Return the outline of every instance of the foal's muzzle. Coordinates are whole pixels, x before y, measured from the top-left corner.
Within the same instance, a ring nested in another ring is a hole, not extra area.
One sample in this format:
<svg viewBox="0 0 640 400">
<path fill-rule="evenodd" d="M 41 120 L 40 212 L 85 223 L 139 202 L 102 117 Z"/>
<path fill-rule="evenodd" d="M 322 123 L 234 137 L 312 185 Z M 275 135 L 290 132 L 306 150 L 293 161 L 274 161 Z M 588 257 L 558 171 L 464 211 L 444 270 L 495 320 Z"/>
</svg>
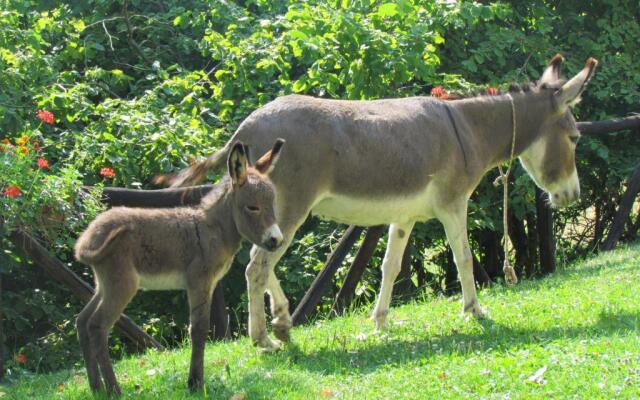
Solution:
<svg viewBox="0 0 640 400">
<path fill-rule="evenodd" d="M 283 236 L 278 225 L 274 224 L 265 231 L 262 242 L 262 247 L 267 250 L 271 251 L 275 250 L 281 246 L 283 242 Z"/>
</svg>

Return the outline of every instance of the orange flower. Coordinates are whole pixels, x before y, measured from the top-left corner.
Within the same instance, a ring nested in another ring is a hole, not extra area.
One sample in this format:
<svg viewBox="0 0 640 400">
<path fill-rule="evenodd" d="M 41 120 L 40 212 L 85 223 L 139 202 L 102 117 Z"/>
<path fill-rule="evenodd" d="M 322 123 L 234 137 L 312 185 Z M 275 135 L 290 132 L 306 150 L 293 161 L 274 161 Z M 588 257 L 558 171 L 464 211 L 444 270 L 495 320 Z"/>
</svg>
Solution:
<svg viewBox="0 0 640 400">
<path fill-rule="evenodd" d="M 441 86 L 435 86 L 437 87 L 433 87 L 431 91 L 431 96 L 438 98 L 443 98 L 447 96 L 447 91 Z"/>
<path fill-rule="evenodd" d="M 20 146 L 24 146 L 29 143 L 29 137 L 25 135 L 22 136 L 22 137 L 16 140 L 16 144 Z"/>
<path fill-rule="evenodd" d="M 111 179 L 115 177 L 115 172 L 113 168 L 107 167 L 102 167 L 100 170 L 100 175 L 105 178 Z"/>
<path fill-rule="evenodd" d="M 48 111 L 44 110 L 38 110 L 37 113 L 37 118 L 43 122 L 47 124 L 52 125 L 54 124 L 54 114 Z"/>
<path fill-rule="evenodd" d="M 24 155 L 28 155 L 30 151 L 26 146 L 22 145 L 20 145 L 18 150 Z"/>
<path fill-rule="evenodd" d="M 5 137 L 5 138 L 2 139 L 1 143 L 5 145 L 11 146 L 11 143 L 9 139 Z"/>
<path fill-rule="evenodd" d="M 15 198 L 21 195 L 22 193 L 19 187 L 12 185 L 5 189 L 4 194 L 7 197 L 11 198 Z"/>
<path fill-rule="evenodd" d="M 489 95 L 494 96 L 499 94 L 499 90 L 497 88 L 493 87 L 489 87 L 486 89 L 486 93 Z"/>
<path fill-rule="evenodd" d="M 49 169 L 50 167 L 49 162 L 45 159 L 41 157 L 40 156 L 37 160 L 37 165 L 39 169 Z"/>
<path fill-rule="evenodd" d="M 21 364 L 26 364 L 27 360 L 27 359 L 26 355 L 22 354 L 17 354 L 15 357 L 15 361 Z"/>
</svg>

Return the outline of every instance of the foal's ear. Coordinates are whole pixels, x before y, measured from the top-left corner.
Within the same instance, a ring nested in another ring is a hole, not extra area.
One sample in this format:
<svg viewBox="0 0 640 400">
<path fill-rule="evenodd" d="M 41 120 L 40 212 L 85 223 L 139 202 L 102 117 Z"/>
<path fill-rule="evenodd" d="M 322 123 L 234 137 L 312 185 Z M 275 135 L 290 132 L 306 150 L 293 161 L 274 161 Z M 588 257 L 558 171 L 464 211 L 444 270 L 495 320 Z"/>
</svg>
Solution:
<svg viewBox="0 0 640 400">
<path fill-rule="evenodd" d="M 276 140 L 276 141 L 272 149 L 265 153 L 261 158 L 257 160 L 254 166 L 260 173 L 264 174 L 268 174 L 272 171 L 276 164 L 278 160 L 281 153 L 282 148 L 286 140 L 280 138 Z"/>
<path fill-rule="evenodd" d="M 242 186 L 246 181 L 247 176 L 248 162 L 244 146 L 240 141 L 234 144 L 228 158 L 228 170 L 234 187 Z"/>
<path fill-rule="evenodd" d="M 584 90 L 587 84 L 592 77 L 598 63 L 596 59 L 592 58 L 589 58 L 586 63 L 584 68 L 575 76 L 556 91 L 555 95 L 561 108 L 565 109 L 565 108 L 573 105 L 579 101 L 579 96 Z"/>
<path fill-rule="evenodd" d="M 560 76 L 560 67 L 564 60 L 564 58 L 561 54 L 557 54 L 550 60 L 549 64 L 543 73 L 539 81 L 539 84 L 550 84 L 555 82 L 559 80 Z"/>
</svg>

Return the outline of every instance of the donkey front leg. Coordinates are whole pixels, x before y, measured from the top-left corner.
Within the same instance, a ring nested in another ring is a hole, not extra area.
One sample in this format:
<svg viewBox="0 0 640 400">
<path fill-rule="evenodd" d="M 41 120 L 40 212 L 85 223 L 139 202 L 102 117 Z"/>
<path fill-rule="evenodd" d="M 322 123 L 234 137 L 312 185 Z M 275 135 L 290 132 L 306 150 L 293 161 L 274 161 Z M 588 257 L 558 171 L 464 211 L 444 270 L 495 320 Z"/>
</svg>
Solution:
<svg viewBox="0 0 640 400">
<path fill-rule="evenodd" d="M 189 389 L 193 392 L 202 390 L 204 386 L 204 353 L 206 340 L 209 330 L 211 302 L 213 289 L 217 281 L 212 284 L 206 281 L 204 282 L 193 282 L 188 289 L 188 298 L 190 309 L 190 325 L 189 330 L 191 340 L 192 350 L 188 382 Z"/>
<path fill-rule="evenodd" d="M 467 200 L 457 208 L 453 207 L 454 211 L 442 213 L 439 218 L 444 227 L 448 241 L 452 250 L 462 288 L 463 298 L 463 313 L 470 313 L 476 317 L 480 318 L 484 317 L 484 312 L 480 306 L 477 297 L 473 273 L 473 260 L 468 241 L 467 226 Z"/>
<path fill-rule="evenodd" d="M 384 259 L 382 265 L 382 282 L 378 300 L 372 315 L 377 331 L 387 328 L 387 317 L 392 294 L 393 286 L 401 267 L 402 256 L 406 247 L 413 227 L 415 222 L 411 222 L 402 224 L 394 224 L 390 225 L 388 237 L 388 243 Z"/>
<path fill-rule="evenodd" d="M 254 344 L 268 352 L 278 350 L 281 345 L 281 341 L 275 341 L 269 338 L 266 329 L 266 320 L 264 298 L 264 294 L 269 283 L 270 276 L 273 272 L 275 264 L 287 247 L 283 246 L 275 252 L 269 252 L 254 245 L 251 251 L 251 260 L 246 270 L 246 276 L 248 289 L 249 311 L 249 334 Z M 270 287 L 271 295 L 284 299 L 284 293 L 277 282 L 277 288 L 273 282 Z M 288 306 L 286 313 L 288 317 Z"/>
</svg>

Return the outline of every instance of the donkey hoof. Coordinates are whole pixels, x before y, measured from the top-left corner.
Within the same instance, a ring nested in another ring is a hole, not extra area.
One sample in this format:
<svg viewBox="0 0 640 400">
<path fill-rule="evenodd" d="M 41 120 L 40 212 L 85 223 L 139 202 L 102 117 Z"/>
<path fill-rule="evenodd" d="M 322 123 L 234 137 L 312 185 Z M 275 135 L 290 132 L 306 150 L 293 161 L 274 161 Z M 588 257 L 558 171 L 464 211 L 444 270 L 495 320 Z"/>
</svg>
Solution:
<svg viewBox="0 0 640 400">
<path fill-rule="evenodd" d="M 470 304 L 463 307 L 463 315 L 468 318 L 469 317 L 474 317 L 478 319 L 483 319 L 487 317 L 486 313 L 476 300 L 475 302 L 470 303 Z"/>
<path fill-rule="evenodd" d="M 276 318 L 272 322 L 272 327 L 275 337 L 281 341 L 286 343 L 290 342 L 291 337 L 290 336 L 290 330 L 292 326 L 291 319 Z"/>
<path fill-rule="evenodd" d="M 283 343 L 279 340 L 273 340 L 267 337 L 263 340 L 262 340 L 258 343 L 258 347 L 259 347 L 262 353 L 272 353 L 277 351 L 281 349 Z"/>
<path fill-rule="evenodd" d="M 375 310 L 371 317 L 374 323 L 375 327 L 375 332 L 377 333 L 387 331 L 389 327 L 389 324 L 387 318 L 389 312 L 388 310 L 380 312 L 376 311 Z"/>
</svg>

